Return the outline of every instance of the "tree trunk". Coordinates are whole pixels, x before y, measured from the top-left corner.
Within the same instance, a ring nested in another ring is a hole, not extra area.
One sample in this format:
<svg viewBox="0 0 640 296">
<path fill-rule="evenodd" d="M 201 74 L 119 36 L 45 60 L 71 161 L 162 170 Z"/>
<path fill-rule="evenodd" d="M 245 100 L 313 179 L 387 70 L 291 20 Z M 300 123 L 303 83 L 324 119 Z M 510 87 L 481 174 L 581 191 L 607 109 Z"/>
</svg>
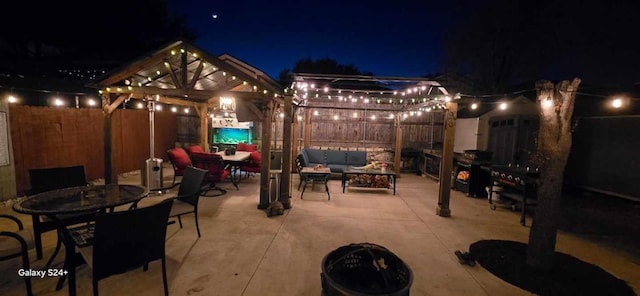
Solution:
<svg viewBox="0 0 640 296">
<path fill-rule="evenodd" d="M 532 162 L 540 168 L 540 177 L 537 185 L 537 204 L 533 221 L 530 232 L 527 253 L 527 264 L 537 269 L 550 270 L 553 266 L 553 261 L 561 202 L 564 169 L 568 158 L 571 146 L 571 124 L 576 92 L 581 80 L 576 78 L 571 82 L 566 80 L 555 85 L 549 81 L 544 80 L 536 82 L 537 96 L 537 106 L 540 119 L 540 126 L 538 136 L 536 154 Z"/>
</svg>

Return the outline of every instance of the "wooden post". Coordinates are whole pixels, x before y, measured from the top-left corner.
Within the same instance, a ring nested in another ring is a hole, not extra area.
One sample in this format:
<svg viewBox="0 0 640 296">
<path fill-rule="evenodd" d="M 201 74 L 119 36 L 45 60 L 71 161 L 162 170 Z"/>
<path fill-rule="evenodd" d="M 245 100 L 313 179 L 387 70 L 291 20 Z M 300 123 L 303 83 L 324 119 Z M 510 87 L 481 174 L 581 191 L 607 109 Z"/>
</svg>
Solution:
<svg viewBox="0 0 640 296">
<path fill-rule="evenodd" d="M 111 106 L 110 97 L 109 93 L 105 93 L 102 97 L 102 101 L 104 117 L 104 172 L 105 184 L 118 184 L 118 180 L 117 171 L 115 160 L 113 156 L 113 148 L 116 141 L 115 136 L 113 132 L 113 117 L 112 119 L 113 112 L 117 106 Z"/>
<path fill-rule="evenodd" d="M 274 105 L 273 100 L 269 100 L 266 104 L 266 110 L 264 110 L 264 117 L 262 123 L 261 148 L 261 153 L 264 157 L 262 158 L 260 178 L 260 192 L 258 209 L 266 209 L 270 203 L 269 199 L 270 165 L 271 146 L 270 148 L 272 125 Z"/>
<path fill-rule="evenodd" d="M 303 140 L 303 144 L 304 148 L 309 148 L 310 146 L 311 126 L 311 118 L 312 114 L 311 113 L 311 109 L 306 109 L 305 112 L 305 119 Z"/>
<path fill-rule="evenodd" d="M 290 198 L 291 198 L 290 192 L 292 147 L 292 124 L 295 119 L 293 119 L 293 97 L 289 95 L 284 97 L 284 104 L 283 135 L 282 164 L 282 173 L 280 185 L 280 194 L 279 199 L 283 204 L 285 209 L 291 208 Z"/>
<path fill-rule="evenodd" d="M 293 170 L 293 168 L 295 164 L 293 161 L 299 152 L 300 145 L 299 140 L 300 134 L 299 130 L 300 126 L 300 122 L 295 114 L 295 110 L 292 114 L 292 144 L 293 144 L 291 153 L 292 161 L 291 166 Z"/>
<path fill-rule="evenodd" d="M 396 178 L 400 177 L 401 161 L 402 139 L 402 135 L 401 118 L 402 114 L 397 114 L 396 117 L 395 123 L 396 127 L 395 146 L 394 159 L 394 170 L 396 173 Z"/>
<path fill-rule="evenodd" d="M 207 116 L 208 102 L 207 104 L 206 102 L 201 104 L 199 109 L 200 125 L 200 145 L 203 149 L 204 151 L 208 151 L 210 150 L 208 142 L 208 114 Z"/>
<path fill-rule="evenodd" d="M 451 215 L 451 211 L 449 207 L 450 202 L 451 180 L 451 175 L 453 163 L 453 150 L 455 135 L 455 131 L 457 108 L 457 103 L 449 102 L 446 106 L 444 121 L 443 125 L 444 131 L 443 148 L 441 166 L 439 178 L 439 193 L 438 206 L 436 210 L 436 214 L 443 217 L 448 217 Z"/>
</svg>

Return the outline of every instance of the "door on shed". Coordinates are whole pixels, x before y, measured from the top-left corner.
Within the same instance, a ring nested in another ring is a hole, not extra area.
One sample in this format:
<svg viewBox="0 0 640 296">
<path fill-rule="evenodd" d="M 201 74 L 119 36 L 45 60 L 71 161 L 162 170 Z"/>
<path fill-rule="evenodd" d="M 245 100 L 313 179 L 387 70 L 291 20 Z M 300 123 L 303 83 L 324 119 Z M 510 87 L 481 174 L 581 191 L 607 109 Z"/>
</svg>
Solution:
<svg viewBox="0 0 640 296">
<path fill-rule="evenodd" d="M 514 159 L 517 137 L 517 133 L 516 118 L 503 118 L 501 119 L 492 119 L 488 122 L 490 127 L 489 134 L 488 150 L 493 152 L 492 161 L 493 164 L 504 164 L 513 163 Z"/>
</svg>

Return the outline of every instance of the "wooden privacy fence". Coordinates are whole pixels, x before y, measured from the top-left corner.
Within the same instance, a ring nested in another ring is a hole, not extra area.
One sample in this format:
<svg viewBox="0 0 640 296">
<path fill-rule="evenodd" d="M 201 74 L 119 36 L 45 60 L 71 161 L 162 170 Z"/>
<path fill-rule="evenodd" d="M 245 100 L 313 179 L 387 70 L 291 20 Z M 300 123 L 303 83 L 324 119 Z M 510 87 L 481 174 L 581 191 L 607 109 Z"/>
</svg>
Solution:
<svg viewBox="0 0 640 296">
<path fill-rule="evenodd" d="M 17 192 L 19 197 L 27 193 L 30 189 L 28 170 L 34 168 L 60 167 L 78 165 L 84 165 L 88 180 L 104 178 L 104 116 L 101 109 L 79 108 L 64 108 L 10 105 L 9 114 L 15 166 Z M 149 159 L 149 114 L 147 110 L 117 109 L 113 114 L 113 158 L 115 162 L 114 170 L 119 174 L 140 169 L 145 159 Z M 155 157 L 166 159 L 165 151 L 176 146 L 176 115 L 169 112 L 155 112 Z"/>
</svg>

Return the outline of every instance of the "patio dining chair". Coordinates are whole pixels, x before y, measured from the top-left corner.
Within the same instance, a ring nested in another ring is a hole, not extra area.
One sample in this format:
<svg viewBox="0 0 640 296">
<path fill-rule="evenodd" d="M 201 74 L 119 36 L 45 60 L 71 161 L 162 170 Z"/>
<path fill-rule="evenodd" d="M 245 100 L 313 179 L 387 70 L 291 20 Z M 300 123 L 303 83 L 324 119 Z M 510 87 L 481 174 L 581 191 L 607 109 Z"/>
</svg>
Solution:
<svg viewBox="0 0 640 296">
<path fill-rule="evenodd" d="M 188 153 L 182 148 L 174 148 L 166 151 L 168 158 L 172 165 L 174 173 L 172 184 L 172 186 L 176 184 L 177 177 L 182 177 L 186 168 L 192 166 L 192 163 Z"/>
<path fill-rule="evenodd" d="M 77 166 L 29 169 L 29 175 L 31 186 L 30 194 L 32 195 L 52 190 L 60 189 L 79 186 L 85 186 L 89 185 L 85 175 L 85 169 L 82 164 Z M 58 224 L 71 225 L 91 221 L 97 212 L 84 213 L 64 215 L 58 215 L 55 220 L 43 215 L 32 215 L 33 229 L 37 259 L 43 258 L 42 239 L 41 235 L 46 232 L 58 229 Z M 62 244 L 61 238 L 58 236 L 56 247 L 51 257 L 45 266 L 49 266 L 52 262 L 59 250 Z"/>
<path fill-rule="evenodd" d="M 34 240 L 30 230 L 25 229 L 21 221 L 17 218 L 13 216 L 5 214 L 0 214 L 0 218 L 5 218 L 11 220 L 16 224 L 17 228 L 15 231 L 0 229 L 0 262 L 14 258 L 21 257 L 23 262 L 21 267 L 25 270 L 29 270 L 29 250 L 35 247 Z M 32 290 L 30 277 L 26 276 L 24 278 L 26 286 L 26 295 L 31 296 L 32 295 Z"/>
<path fill-rule="evenodd" d="M 165 242 L 166 238 L 167 222 L 173 202 L 172 198 L 153 205 L 124 211 L 97 214 L 92 239 L 90 245 L 86 246 L 85 239 L 80 241 L 76 240 L 77 235 L 70 233 L 76 244 L 79 252 L 91 269 L 92 275 L 93 295 L 97 296 L 99 292 L 99 281 L 113 275 L 125 273 L 141 266 L 146 271 L 150 262 L 161 260 L 164 291 L 164 295 L 168 295 L 168 286 L 166 270 Z"/>
<path fill-rule="evenodd" d="M 189 214 L 194 214 L 194 219 L 198 237 L 201 237 L 198 220 L 198 208 L 199 198 L 203 191 L 202 185 L 208 172 L 205 170 L 194 167 L 187 167 L 185 171 L 184 175 L 180 183 L 178 183 L 179 187 L 177 195 L 171 197 L 174 201 L 169 217 L 169 218 L 176 217 L 181 229 L 183 226 L 181 216 Z"/>
<path fill-rule="evenodd" d="M 249 154 L 249 159 L 245 162 L 240 165 L 240 172 L 245 172 L 247 178 L 251 175 L 262 172 L 261 171 L 262 164 L 262 160 L 261 153 L 257 151 L 254 151 Z"/>
<path fill-rule="evenodd" d="M 228 191 L 218 186 L 219 183 L 228 180 L 230 180 L 236 189 L 239 190 L 238 186 L 235 182 L 233 178 L 231 178 L 231 170 L 230 165 L 226 164 L 220 155 L 213 153 L 192 153 L 190 156 L 194 166 L 198 168 L 206 170 L 208 172 L 205 178 L 204 183 L 208 186 L 205 190 L 204 196 L 218 196 L 223 195 Z M 220 192 L 217 194 L 206 194 L 212 190 Z"/>
<path fill-rule="evenodd" d="M 199 145 L 192 145 L 187 148 L 187 152 L 190 154 L 195 153 L 203 153 L 205 152 L 203 148 Z"/>
</svg>

